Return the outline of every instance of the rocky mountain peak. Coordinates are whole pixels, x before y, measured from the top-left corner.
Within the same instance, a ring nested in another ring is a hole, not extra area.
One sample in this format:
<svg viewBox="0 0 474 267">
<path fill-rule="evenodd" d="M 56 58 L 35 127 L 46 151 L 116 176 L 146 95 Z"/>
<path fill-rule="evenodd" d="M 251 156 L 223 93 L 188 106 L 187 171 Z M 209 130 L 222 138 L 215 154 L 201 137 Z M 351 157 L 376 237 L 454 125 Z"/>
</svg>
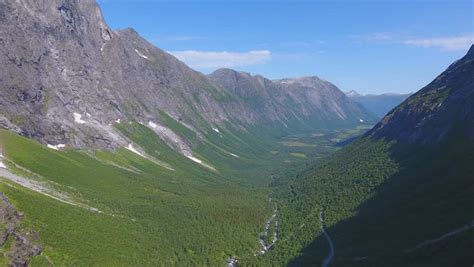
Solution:
<svg viewBox="0 0 474 267">
<path fill-rule="evenodd" d="M 395 139 L 401 141 L 407 142 L 428 143 L 441 142 L 452 133 L 467 135 L 470 139 L 474 140 L 474 69 L 473 46 L 464 57 L 452 64 L 432 82 L 410 97 L 384 117 L 367 135 L 379 138 Z"/>
<path fill-rule="evenodd" d="M 18 16 L 19 22 L 19 26 L 26 26 L 30 20 L 37 20 L 40 24 L 45 25 L 51 30 L 52 28 L 61 29 L 63 34 L 89 35 L 99 37 L 106 41 L 112 39 L 112 32 L 106 23 L 99 7 L 94 0 L 73 0 L 69 1 L 65 0 L 17 0 L 13 1 L 9 1 L 8 4 L 3 4 L 3 10 L 9 10 L 12 15 Z M 7 15 L 3 14 L 4 19 Z"/>
<path fill-rule="evenodd" d="M 288 122 L 295 119 L 301 121 L 312 117 L 316 117 L 322 121 L 329 121 L 333 120 L 359 123 L 362 121 L 372 121 L 374 119 L 370 113 L 353 103 L 334 85 L 315 76 L 274 80 L 270 80 L 258 75 L 253 76 L 249 74 L 226 69 L 222 69 L 210 74 L 209 78 L 220 87 L 230 89 L 232 93 L 244 99 L 249 106 L 249 109 L 257 109 L 259 116 L 271 121 L 282 121 L 284 125 L 288 125 Z"/>
<path fill-rule="evenodd" d="M 472 45 L 471 46 L 469 50 L 468 49 L 467 56 L 470 57 L 474 57 L 474 44 Z"/>
<path fill-rule="evenodd" d="M 357 92 L 358 91 L 352 90 L 344 93 L 349 97 L 358 97 L 363 96 Z"/>
<path fill-rule="evenodd" d="M 116 31 L 119 34 L 123 35 L 127 35 L 132 36 L 139 37 L 139 33 L 133 28 L 129 27 L 129 28 L 120 29 Z"/>
</svg>

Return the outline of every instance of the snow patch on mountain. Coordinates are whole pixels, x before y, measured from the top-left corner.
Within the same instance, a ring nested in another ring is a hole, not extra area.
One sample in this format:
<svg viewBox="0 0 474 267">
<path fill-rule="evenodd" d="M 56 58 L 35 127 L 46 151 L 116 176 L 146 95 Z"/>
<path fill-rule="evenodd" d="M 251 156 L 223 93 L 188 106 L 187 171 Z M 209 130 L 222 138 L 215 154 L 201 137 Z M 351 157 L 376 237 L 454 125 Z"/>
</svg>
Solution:
<svg viewBox="0 0 474 267">
<path fill-rule="evenodd" d="M 66 147 L 66 145 L 64 144 L 59 144 L 55 145 L 47 144 L 47 147 L 54 150 L 59 150 Z"/>
<path fill-rule="evenodd" d="M 84 124 L 87 122 L 83 120 L 82 119 L 82 115 L 78 113 L 74 112 L 73 114 L 74 118 L 74 121 L 79 124 Z"/>
<path fill-rule="evenodd" d="M 193 161 L 205 167 L 214 171 L 216 171 L 216 169 L 212 166 L 195 157 L 190 153 L 185 151 L 184 156 Z"/>
<path fill-rule="evenodd" d="M 146 157 L 136 149 L 135 149 L 131 143 L 126 147 L 124 147 L 128 150 L 142 157 Z"/>
<path fill-rule="evenodd" d="M 229 152 L 230 155 L 237 158 L 239 158 L 241 157 L 233 153 Z"/>
<path fill-rule="evenodd" d="M 148 60 L 150 59 L 139 51 L 140 50 L 135 49 L 135 52 L 141 57 Z"/>
</svg>

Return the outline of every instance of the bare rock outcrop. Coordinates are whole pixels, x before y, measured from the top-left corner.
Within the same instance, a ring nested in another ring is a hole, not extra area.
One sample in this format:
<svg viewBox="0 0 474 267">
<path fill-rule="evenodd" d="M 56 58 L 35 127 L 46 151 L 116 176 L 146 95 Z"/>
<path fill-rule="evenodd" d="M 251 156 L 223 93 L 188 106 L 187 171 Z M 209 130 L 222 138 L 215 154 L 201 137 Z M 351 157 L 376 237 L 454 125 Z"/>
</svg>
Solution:
<svg viewBox="0 0 474 267">
<path fill-rule="evenodd" d="M 23 229 L 20 230 L 20 225 L 23 215 L 17 211 L 2 192 L 0 192 L 0 225 L 2 225 L 2 231 L 0 231 L 0 246 L 4 246 L 10 238 L 11 244 L 8 250 L 5 254 L 9 260 L 9 266 L 27 266 L 31 258 L 40 254 L 41 252 L 41 248 L 38 244 L 39 239 L 36 233 L 34 232 Z"/>
</svg>

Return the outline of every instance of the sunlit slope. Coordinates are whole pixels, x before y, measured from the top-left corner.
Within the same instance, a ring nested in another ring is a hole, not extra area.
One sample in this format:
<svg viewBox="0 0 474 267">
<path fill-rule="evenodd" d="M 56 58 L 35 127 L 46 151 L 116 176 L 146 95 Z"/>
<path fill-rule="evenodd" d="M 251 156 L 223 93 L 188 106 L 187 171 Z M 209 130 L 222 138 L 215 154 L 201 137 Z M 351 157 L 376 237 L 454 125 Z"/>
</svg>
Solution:
<svg viewBox="0 0 474 267">
<path fill-rule="evenodd" d="M 53 189 L 79 206 L 70 205 L 24 188 L 6 180 L 1 183 L 2 190 L 25 216 L 25 225 L 38 232 L 44 249 L 43 253 L 32 261 L 43 261 L 47 258 L 56 265 L 85 265 L 98 264 L 126 265 L 166 263 L 173 264 L 221 264 L 229 255 L 249 253 L 257 244 L 255 238 L 261 225 L 271 210 L 266 197 L 262 192 L 250 190 L 231 183 L 216 172 L 196 164 L 162 145 L 159 138 L 146 130 L 132 128 L 134 141 L 144 146 L 149 154 L 155 156 L 162 155 L 173 170 L 161 166 L 152 159 L 148 160 L 124 149 L 115 152 L 97 152 L 93 155 L 71 150 L 55 151 L 7 131 L 0 131 L 0 142 L 8 167 L 20 175 L 33 177 L 31 173 L 15 168 L 14 163 L 35 174 L 33 178 L 42 182 L 44 186 Z"/>
<path fill-rule="evenodd" d="M 132 151 L 125 147 L 114 151 L 95 150 L 81 151 L 67 148 L 59 152 L 8 131 L 0 131 L 0 145 L 3 155 L 2 162 L 8 167 L 7 171 L 23 180 L 14 182 L 10 179 L 2 179 L 1 188 L 19 211 L 25 214 L 23 226 L 38 234 L 43 251 L 40 256 L 33 258 L 33 263 L 45 263 L 49 261 L 57 265 L 88 265 L 92 264 L 133 265 L 173 264 L 182 265 L 221 265 L 231 256 L 245 257 L 259 251 L 258 234 L 273 211 L 275 202 L 269 202 L 269 184 L 273 178 L 284 179 L 284 170 L 296 171 L 304 164 L 335 150 L 339 142 L 355 134 L 360 134 L 363 128 L 319 132 L 308 135 L 296 135 L 278 139 L 279 133 L 273 132 L 264 127 L 253 127 L 240 132 L 222 129 L 218 132 L 211 129 L 202 139 L 202 143 L 195 146 L 192 156 L 209 166 L 196 162 L 170 148 L 150 127 L 134 121 L 123 121 L 114 125 L 131 143 Z M 194 136 L 170 117 L 165 126 L 192 140 Z"/>
</svg>

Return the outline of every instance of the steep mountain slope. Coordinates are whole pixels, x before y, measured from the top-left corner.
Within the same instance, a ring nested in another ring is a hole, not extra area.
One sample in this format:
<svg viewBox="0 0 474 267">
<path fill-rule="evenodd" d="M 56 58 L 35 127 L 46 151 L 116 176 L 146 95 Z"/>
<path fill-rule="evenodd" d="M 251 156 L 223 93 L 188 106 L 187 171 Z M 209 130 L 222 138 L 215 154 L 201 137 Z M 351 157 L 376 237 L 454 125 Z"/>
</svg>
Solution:
<svg viewBox="0 0 474 267">
<path fill-rule="evenodd" d="M 410 96 L 410 94 L 386 94 L 374 95 L 370 94 L 366 95 L 362 95 L 354 91 L 350 91 L 345 94 L 353 101 L 360 104 L 368 110 L 375 114 L 380 118 L 384 117 L 387 113 L 397 106 Z"/>
<path fill-rule="evenodd" d="M 119 119 L 132 119 L 146 122 L 159 119 L 157 112 L 163 110 L 193 130 L 199 129 L 201 118 L 210 123 L 218 123 L 229 118 L 218 102 L 229 97 L 207 81 L 206 77 L 192 70 L 173 57 L 148 43 L 132 30 L 113 31 L 107 26 L 95 1 L 35 1 L 24 0 L 2 2 L 0 18 L 3 32 L 0 57 L 2 77 L 0 98 L 4 124 L 21 131 L 25 136 L 32 137 L 44 143 L 66 143 L 78 147 L 94 144 L 100 147 L 113 147 L 127 143 L 109 124 Z"/>
<path fill-rule="evenodd" d="M 273 204 L 268 201 L 268 188 L 274 168 L 304 162 L 306 156 L 296 148 L 281 144 L 276 137 L 288 134 L 324 132 L 336 127 L 358 127 L 355 131 L 361 131 L 370 124 L 372 116 L 353 104 L 334 86 L 315 78 L 279 82 L 277 93 L 271 92 L 270 109 L 261 110 L 244 95 L 253 93 L 251 87 L 241 89 L 248 92 L 238 93 L 191 69 L 174 57 L 151 45 L 131 29 L 114 31 L 107 26 L 96 3 L 91 0 L 17 0 L 0 2 L 0 174 L 0 189 L 24 217 L 19 224 L 18 235 L 9 234 L 0 249 L 0 262 L 5 265 L 13 261 L 1 255 L 17 245 L 39 243 L 41 250 L 35 249 L 21 260 L 36 265 L 206 265 L 219 265 L 232 255 L 250 255 L 259 249 L 257 236 L 268 217 L 273 211 Z M 327 136 L 336 140 L 321 140 L 325 154 L 333 150 L 338 137 L 350 135 L 351 129 L 337 129 Z M 13 240 L 22 236 L 29 237 L 22 242 Z"/>
<path fill-rule="evenodd" d="M 33 266 L 59 265 L 63 266 L 120 265 L 132 266 L 141 265 L 220 265 L 231 255 L 246 253 L 258 244 L 255 237 L 271 209 L 264 189 L 250 189 L 233 182 L 235 177 L 225 175 L 225 168 L 220 168 L 222 175 L 198 164 L 191 163 L 182 155 L 172 150 L 150 129 L 135 122 L 125 133 L 136 142 L 146 148 L 145 152 L 154 158 L 146 159 L 127 149 L 120 149 L 114 153 L 107 151 L 95 151 L 93 155 L 74 150 L 55 151 L 9 131 L 0 130 L 0 162 L 9 169 L 0 167 L 0 189 L 23 215 L 23 220 L 18 228 L 27 233 L 35 233 L 42 249 L 41 254 L 30 259 Z M 8 251 L 16 236 L 12 234 L 1 248 L 0 255 Z M 242 163 L 249 168 L 253 165 Z"/>
<path fill-rule="evenodd" d="M 474 136 L 474 57 L 474 47 L 471 47 L 466 56 L 454 63 L 444 72 L 428 85 L 412 96 L 384 117 L 367 135 L 379 138 L 384 137 L 390 139 L 407 142 L 428 143 L 439 142 L 445 139 L 448 134 L 456 130 L 456 126 L 462 129 L 464 134 L 473 140 Z"/>
<path fill-rule="evenodd" d="M 224 127 L 233 132 L 245 132 L 265 121 L 275 122 L 274 128 L 284 131 L 295 119 L 301 124 L 310 124 L 312 129 L 328 128 L 327 122 L 355 126 L 360 119 L 373 123 L 372 117 L 343 97 L 335 87 L 314 78 L 311 83 L 298 82 L 301 91 L 311 87 L 313 93 L 288 93 L 283 90 L 293 91 L 291 86 L 284 86 L 282 81 L 279 91 L 264 100 L 272 100 L 268 105 L 275 107 L 267 116 L 261 116 L 261 111 L 241 97 L 252 94 L 252 87 L 241 88 L 249 92 L 242 94 L 213 83 L 205 76 L 191 69 L 174 57 L 150 44 L 131 29 L 116 31 L 110 29 L 105 22 L 98 6 L 93 0 L 77 1 L 54 0 L 48 1 L 19 0 L 0 2 L 0 20 L 2 35 L 0 42 L 0 69 L 2 76 L 0 83 L 0 125 L 45 144 L 70 146 L 83 149 L 98 148 L 114 148 L 126 146 L 131 142 L 113 126 L 114 122 L 137 121 L 150 126 L 167 144 L 180 153 L 191 156 L 193 147 L 202 142 L 204 135 Z M 169 117 L 194 133 L 197 137 L 191 140 L 163 124 L 163 116 Z M 307 100 L 310 94 L 317 95 L 319 89 L 323 98 L 313 97 Z M 294 94 L 291 99 L 286 100 L 287 94 Z M 262 102 L 258 99 L 252 101 Z"/>
<path fill-rule="evenodd" d="M 329 256 L 329 245 L 322 231 L 323 226 L 334 244 L 334 255 L 331 259 L 331 266 L 423 266 L 470 265 L 474 260 L 472 253 L 473 241 L 474 164 L 473 112 L 474 100 L 474 45 L 465 57 L 457 61 L 431 83 L 409 98 L 391 112 L 365 136 L 300 174 L 295 179 L 289 187 L 279 189 L 281 213 L 280 241 L 273 252 L 255 260 L 261 264 L 319 265 Z"/>
<path fill-rule="evenodd" d="M 313 128 L 317 125 L 325 125 L 326 127 L 348 125 L 356 125 L 364 122 L 373 123 L 375 119 L 371 113 L 353 103 L 334 85 L 315 76 L 280 80 L 270 80 L 258 75 L 254 76 L 244 72 L 239 72 L 229 69 L 219 69 L 208 76 L 214 83 L 227 90 L 230 94 L 235 95 L 242 99 L 246 110 L 250 111 L 250 116 L 256 116 L 256 120 L 268 123 L 278 122 L 289 128 Z"/>
</svg>

